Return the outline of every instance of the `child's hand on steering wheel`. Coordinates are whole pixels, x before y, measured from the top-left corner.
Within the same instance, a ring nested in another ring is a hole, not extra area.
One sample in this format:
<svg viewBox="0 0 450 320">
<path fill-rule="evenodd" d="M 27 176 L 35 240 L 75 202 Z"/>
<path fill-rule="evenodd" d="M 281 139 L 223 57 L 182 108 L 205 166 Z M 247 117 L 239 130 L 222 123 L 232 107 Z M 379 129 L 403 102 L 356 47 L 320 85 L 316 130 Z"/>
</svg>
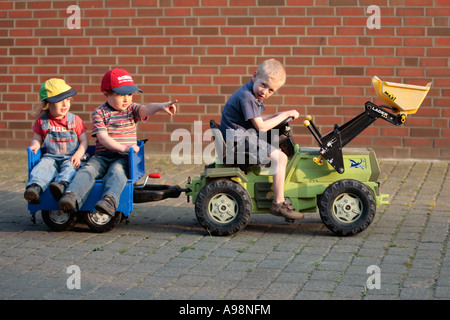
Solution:
<svg viewBox="0 0 450 320">
<path fill-rule="evenodd" d="M 290 110 L 288 111 L 287 111 L 289 115 L 288 117 L 293 117 L 294 120 L 300 117 L 299 113 L 295 110 Z"/>
</svg>

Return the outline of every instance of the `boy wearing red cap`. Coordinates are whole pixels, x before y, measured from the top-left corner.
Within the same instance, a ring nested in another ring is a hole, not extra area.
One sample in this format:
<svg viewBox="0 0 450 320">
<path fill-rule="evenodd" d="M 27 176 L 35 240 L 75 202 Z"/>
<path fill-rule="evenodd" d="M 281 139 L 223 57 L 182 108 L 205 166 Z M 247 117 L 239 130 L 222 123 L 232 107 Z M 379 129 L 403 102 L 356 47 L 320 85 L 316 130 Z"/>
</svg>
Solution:
<svg viewBox="0 0 450 320">
<path fill-rule="evenodd" d="M 162 110 L 172 116 L 176 111 L 175 100 L 164 103 L 154 103 L 143 105 L 133 103 L 132 94 L 137 91 L 142 92 L 135 84 L 130 74 L 122 69 L 114 69 L 109 71 L 104 75 L 101 85 L 101 90 L 108 100 L 92 112 L 93 131 L 91 136 L 96 137 L 96 150 L 94 155 L 83 168 L 79 170 L 72 181 L 59 202 L 59 209 L 65 211 L 76 211 L 82 207 L 97 179 L 104 179 L 102 199 L 94 207 L 101 213 L 114 216 L 119 202 L 120 196 L 127 182 L 128 151 L 132 147 L 135 153 L 139 151 L 137 144 L 136 125 L 137 121 L 146 121 L 148 117 Z"/>
</svg>

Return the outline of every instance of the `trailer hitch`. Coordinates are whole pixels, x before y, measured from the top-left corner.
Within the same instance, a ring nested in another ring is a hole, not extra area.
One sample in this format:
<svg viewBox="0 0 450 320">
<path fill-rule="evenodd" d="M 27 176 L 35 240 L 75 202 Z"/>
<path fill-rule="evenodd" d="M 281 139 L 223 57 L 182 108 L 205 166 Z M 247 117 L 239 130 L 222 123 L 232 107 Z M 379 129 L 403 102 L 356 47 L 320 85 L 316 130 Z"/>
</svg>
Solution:
<svg viewBox="0 0 450 320">
<path fill-rule="evenodd" d="M 146 202 L 159 201 L 168 198 L 178 198 L 183 192 L 186 193 L 191 192 L 191 189 L 187 188 L 182 188 L 177 185 L 147 184 L 149 178 L 153 178 L 157 179 L 161 178 L 161 173 L 150 173 L 145 179 L 143 184 L 139 185 L 135 184 L 133 190 L 133 203 L 142 203 Z"/>
</svg>

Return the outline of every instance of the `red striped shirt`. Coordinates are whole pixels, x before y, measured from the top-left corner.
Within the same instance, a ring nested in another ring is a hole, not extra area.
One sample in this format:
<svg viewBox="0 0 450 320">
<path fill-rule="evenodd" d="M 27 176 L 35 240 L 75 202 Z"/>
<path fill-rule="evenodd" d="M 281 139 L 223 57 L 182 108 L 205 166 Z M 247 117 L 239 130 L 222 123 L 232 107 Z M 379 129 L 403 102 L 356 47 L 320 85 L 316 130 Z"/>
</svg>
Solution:
<svg viewBox="0 0 450 320">
<path fill-rule="evenodd" d="M 136 144 L 137 140 L 136 131 L 136 123 L 139 121 L 146 121 L 148 118 L 141 119 L 139 115 L 139 110 L 142 106 L 135 103 L 130 104 L 126 110 L 118 111 L 113 108 L 106 102 L 95 109 L 92 114 L 93 129 L 91 135 L 96 138 L 97 132 L 106 131 L 110 137 L 120 144 L 128 146 Z M 105 151 L 109 151 L 96 139 L 96 152 Z"/>
</svg>

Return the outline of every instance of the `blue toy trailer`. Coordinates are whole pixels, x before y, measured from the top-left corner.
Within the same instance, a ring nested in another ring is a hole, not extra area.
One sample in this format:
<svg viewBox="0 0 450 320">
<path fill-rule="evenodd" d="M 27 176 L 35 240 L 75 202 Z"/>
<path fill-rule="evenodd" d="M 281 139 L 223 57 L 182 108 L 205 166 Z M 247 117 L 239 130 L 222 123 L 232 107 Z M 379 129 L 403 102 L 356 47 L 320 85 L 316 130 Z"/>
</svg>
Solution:
<svg viewBox="0 0 450 320">
<path fill-rule="evenodd" d="M 133 210 L 133 202 L 142 202 L 157 201 L 170 197 L 177 198 L 183 192 L 187 191 L 187 189 L 182 189 L 178 186 L 156 185 L 146 185 L 148 177 L 143 185 L 138 185 L 136 183 L 145 173 L 144 144 L 147 140 L 141 140 L 137 142 L 140 149 L 136 154 L 132 148 L 129 151 L 128 157 L 129 161 L 128 181 L 121 195 L 116 213 L 114 217 L 97 212 L 94 207 L 97 202 L 101 199 L 103 187 L 103 180 L 97 180 L 86 201 L 78 212 L 63 212 L 58 209 L 58 204 L 53 198 L 49 190 L 45 190 L 41 195 L 41 199 L 40 204 L 28 204 L 28 209 L 32 217 L 32 222 L 36 222 L 36 213 L 40 210 L 45 224 L 55 231 L 60 231 L 67 230 L 74 226 L 82 216 L 86 224 L 95 232 L 104 232 L 109 231 L 116 227 L 124 217 L 127 218 Z M 28 159 L 28 175 L 45 153 L 45 148 L 40 149 L 36 154 L 27 147 Z M 95 151 L 95 144 L 88 147 L 87 153 L 92 156 Z M 153 178 L 158 177 L 158 174 L 150 174 L 149 177 Z"/>
</svg>

